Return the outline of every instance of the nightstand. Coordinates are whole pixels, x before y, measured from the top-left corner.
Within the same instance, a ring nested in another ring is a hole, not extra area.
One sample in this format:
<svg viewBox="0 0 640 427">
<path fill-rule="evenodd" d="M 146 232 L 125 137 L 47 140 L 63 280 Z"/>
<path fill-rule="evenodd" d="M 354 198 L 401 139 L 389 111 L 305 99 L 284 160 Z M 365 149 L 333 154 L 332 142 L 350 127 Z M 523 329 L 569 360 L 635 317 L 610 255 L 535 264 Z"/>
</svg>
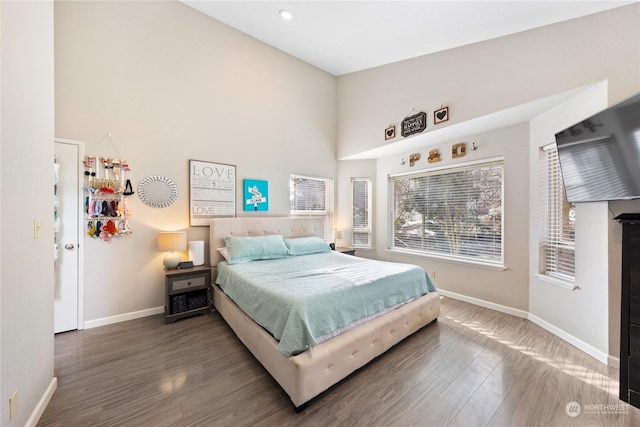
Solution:
<svg viewBox="0 0 640 427">
<path fill-rule="evenodd" d="M 209 296 L 211 280 L 211 269 L 207 265 L 185 269 L 167 270 L 165 274 L 165 322 L 170 323 L 182 318 L 198 314 L 206 314 L 209 310 Z"/>
<path fill-rule="evenodd" d="M 336 251 L 349 255 L 355 256 L 355 249 L 347 247 L 336 247 Z"/>
</svg>

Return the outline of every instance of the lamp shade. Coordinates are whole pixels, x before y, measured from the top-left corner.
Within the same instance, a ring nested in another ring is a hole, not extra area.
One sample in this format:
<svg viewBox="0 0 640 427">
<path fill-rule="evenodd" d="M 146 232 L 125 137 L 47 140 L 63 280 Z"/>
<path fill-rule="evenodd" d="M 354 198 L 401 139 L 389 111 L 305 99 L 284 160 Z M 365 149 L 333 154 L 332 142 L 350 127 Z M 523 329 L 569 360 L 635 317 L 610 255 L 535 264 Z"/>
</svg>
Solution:
<svg viewBox="0 0 640 427">
<path fill-rule="evenodd" d="M 183 231 L 177 232 L 158 232 L 158 251 L 163 252 L 179 251 L 183 251 L 187 249 L 187 234 Z"/>
<path fill-rule="evenodd" d="M 336 229 L 335 232 L 335 239 L 339 239 L 338 240 L 342 239 L 343 235 L 342 234 L 342 230 L 338 229 Z"/>
<path fill-rule="evenodd" d="M 186 232 L 158 232 L 158 250 L 162 252 L 168 252 L 163 259 L 163 264 L 166 269 L 171 270 L 177 268 L 181 260 L 180 256 L 173 251 L 184 251 L 187 247 L 187 237 Z"/>
</svg>

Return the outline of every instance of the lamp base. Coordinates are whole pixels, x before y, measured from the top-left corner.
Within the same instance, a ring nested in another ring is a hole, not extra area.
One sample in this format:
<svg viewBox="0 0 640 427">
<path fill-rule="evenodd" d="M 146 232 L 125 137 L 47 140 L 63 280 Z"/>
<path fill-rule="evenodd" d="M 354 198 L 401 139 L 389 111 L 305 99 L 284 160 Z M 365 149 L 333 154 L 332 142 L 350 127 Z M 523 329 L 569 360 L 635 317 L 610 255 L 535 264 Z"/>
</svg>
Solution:
<svg viewBox="0 0 640 427">
<path fill-rule="evenodd" d="M 173 252 L 171 252 L 166 255 L 163 260 L 163 264 L 166 269 L 169 270 L 177 269 L 178 266 L 181 261 L 181 259 L 179 255 Z"/>
</svg>

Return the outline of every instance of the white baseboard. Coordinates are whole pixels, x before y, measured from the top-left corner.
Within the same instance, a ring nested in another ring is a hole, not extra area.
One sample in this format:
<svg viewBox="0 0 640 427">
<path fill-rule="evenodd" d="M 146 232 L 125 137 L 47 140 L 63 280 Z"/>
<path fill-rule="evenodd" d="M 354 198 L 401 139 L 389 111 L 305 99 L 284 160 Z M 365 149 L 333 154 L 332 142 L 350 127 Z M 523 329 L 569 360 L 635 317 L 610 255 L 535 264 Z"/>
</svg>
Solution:
<svg viewBox="0 0 640 427">
<path fill-rule="evenodd" d="M 605 364 L 609 364 L 609 355 L 561 329 L 532 314 L 529 314 L 529 320 L 548 331 L 593 357 L 597 360 Z"/>
<path fill-rule="evenodd" d="M 510 307 L 494 303 L 484 300 L 459 294 L 453 292 L 437 289 L 438 293 L 446 297 L 459 300 L 490 309 L 508 314 L 527 319 L 529 314 L 528 312 Z"/>
<path fill-rule="evenodd" d="M 611 367 L 619 368 L 619 358 L 613 357 L 590 345 L 561 329 L 530 313 L 526 311 L 517 309 L 476 298 L 438 289 L 438 291 L 441 295 L 473 304 L 508 314 L 527 319 L 593 357 L 597 360 Z"/>
<path fill-rule="evenodd" d="M 87 329 L 108 325 L 149 316 L 164 313 L 164 306 L 163 306 L 153 308 L 126 313 L 114 316 L 106 317 L 98 319 L 86 321 L 84 323 L 84 328 Z"/>
<path fill-rule="evenodd" d="M 42 396 L 35 407 L 26 423 L 25 422 L 25 427 L 35 427 L 44 412 L 54 393 L 57 388 L 57 377 L 53 377 Z"/>
</svg>

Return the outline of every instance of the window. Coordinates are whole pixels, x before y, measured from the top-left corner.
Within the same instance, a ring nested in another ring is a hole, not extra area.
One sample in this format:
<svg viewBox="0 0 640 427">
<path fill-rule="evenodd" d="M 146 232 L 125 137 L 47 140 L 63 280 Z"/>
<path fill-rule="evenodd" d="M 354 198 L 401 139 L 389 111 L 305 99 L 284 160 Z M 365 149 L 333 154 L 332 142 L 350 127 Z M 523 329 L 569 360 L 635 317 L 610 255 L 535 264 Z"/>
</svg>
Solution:
<svg viewBox="0 0 640 427">
<path fill-rule="evenodd" d="M 393 250 L 481 264 L 503 266 L 503 181 L 504 167 L 502 158 L 488 161 L 476 162 L 453 168 L 443 168 L 389 177 L 390 250 Z"/>
<path fill-rule="evenodd" d="M 566 201 L 556 144 L 554 143 L 543 147 L 540 165 L 540 215 L 541 273 L 554 278 L 569 282 L 575 282 L 575 231 L 576 211 L 575 204 Z"/>
<path fill-rule="evenodd" d="M 325 218 L 324 225 L 324 238 L 327 242 L 331 241 L 333 230 L 333 180 L 329 178 L 312 177 L 292 174 L 290 177 L 290 211 L 291 215 L 315 216 L 322 216 Z"/>
<path fill-rule="evenodd" d="M 352 192 L 352 247 L 363 248 L 372 248 L 372 231 L 371 222 L 372 202 L 371 198 L 372 192 L 372 180 L 369 178 L 352 178 L 351 182 Z"/>
</svg>

